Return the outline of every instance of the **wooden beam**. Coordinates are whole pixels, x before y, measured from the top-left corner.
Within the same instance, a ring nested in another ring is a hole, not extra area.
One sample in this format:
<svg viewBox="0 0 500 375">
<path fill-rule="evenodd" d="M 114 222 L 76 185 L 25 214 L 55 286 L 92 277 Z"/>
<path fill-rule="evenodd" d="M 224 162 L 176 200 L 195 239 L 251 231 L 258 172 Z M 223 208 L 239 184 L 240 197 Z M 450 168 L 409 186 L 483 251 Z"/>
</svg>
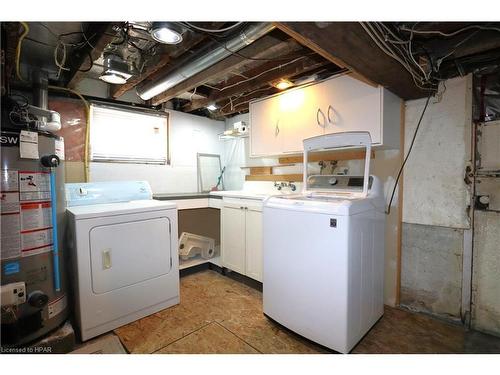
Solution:
<svg viewBox="0 0 500 375">
<path fill-rule="evenodd" d="M 169 64 L 178 57 L 182 56 L 183 53 L 189 53 L 190 50 L 206 39 L 205 35 L 195 34 L 186 34 L 191 36 L 189 37 L 185 37 L 181 45 L 169 48 L 165 47 L 166 49 L 155 62 L 152 62 L 145 67 L 143 72 L 138 76 L 132 76 L 124 85 L 112 85 L 111 90 L 111 96 L 116 99 L 140 83 L 156 74 L 160 74 L 170 68 Z"/>
<path fill-rule="evenodd" d="M 424 97 L 426 93 L 416 87 L 409 73 L 395 60 L 384 53 L 373 41 L 358 22 L 331 22 L 319 26 L 314 22 L 279 22 L 276 26 L 299 42 L 335 64 L 353 70 L 355 78 L 360 78 L 364 81 L 380 84 L 404 99 L 412 99 Z"/>
<path fill-rule="evenodd" d="M 246 175 L 245 178 L 246 181 L 283 181 L 296 182 L 300 182 L 304 179 L 302 174 L 281 174 L 283 175 L 275 174 L 271 174 L 269 175 Z"/>
<path fill-rule="evenodd" d="M 71 73 L 73 74 L 69 80 L 67 87 L 74 89 L 80 80 L 85 76 L 86 73 L 79 70 L 88 64 L 88 55 L 90 54 L 92 61 L 97 60 L 101 55 L 106 47 L 115 37 L 110 24 L 106 22 L 96 22 L 91 24 L 88 35 L 96 34 L 98 36 L 89 40 L 93 47 L 88 44 L 83 47 L 81 51 L 78 51 L 79 62 Z"/>
<path fill-rule="evenodd" d="M 342 151 L 332 151 L 314 152 L 309 154 L 308 158 L 309 162 L 328 161 L 348 160 L 363 159 L 365 158 L 365 151 L 355 150 L 346 150 Z M 280 164 L 295 163 L 303 163 L 303 155 L 298 155 L 296 156 L 285 156 L 278 159 Z M 374 159 L 376 154 L 372 150 L 371 154 L 371 158 Z"/>
<path fill-rule="evenodd" d="M 294 76 L 298 74 L 316 69 L 329 63 L 318 56 L 312 56 L 303 58 L 291 63 L 281 63 L 277 64 L 276 62 L 266 64 L 255 71 L 249 72 L 245 72 L 250 78 L 255 77 L 255 79 L 240 79 L 241 84 L 237 83 L 231 86 L 222 87 L 221 91 L 216 91 L 207 98 L 203 99 L 194 100 L 183 109 L 188 112 L 204 107 L 210 104 L 233 96 L 239 94 L 255 90 L 280 79 L 286 79 Z"/>
<path fill-rule="evenodd" d="M 249 62 L 249 60 L 237 55 L 232 55 L 219 62 L 199 73 L 189 78 L 177 85 L 167 90 L 163 93 L 152 98 L 152 105 L 158 105 L 171 99 L 183 93 L 217 78 L 222 77 L 234 71 L 238 71 L 240 67 Z M 279 56 L 293 52 L 300 48 L 294 40 L 281 41 L 267 34 L 259 40 L 239 51 L 239 55 L 250 56 L 253 58 L 264 58 L 267 56 Z"/>
</svg>

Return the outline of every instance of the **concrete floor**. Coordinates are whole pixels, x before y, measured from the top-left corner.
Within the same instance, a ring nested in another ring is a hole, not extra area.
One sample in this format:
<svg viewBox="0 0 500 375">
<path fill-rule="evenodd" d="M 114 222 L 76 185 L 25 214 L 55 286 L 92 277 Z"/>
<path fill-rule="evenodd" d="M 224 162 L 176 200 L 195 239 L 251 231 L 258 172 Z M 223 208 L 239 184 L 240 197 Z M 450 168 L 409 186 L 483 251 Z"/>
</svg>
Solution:
<svg viewBox="0 0 500 375">
<path fill-rule="evenodd" d="M 262 292 L 235 279 L 210 270 L 203 270 L 181 278 L 181 303 L 175 306 L 114 330 L 129 353 L 174 353 L 179 354 L 200 353 L 333 353 L 305 339 L 266 318 L 262 312 Z M 352 353 L 500 353 L 500 338 L 466 330 L 462 327 L 446 323 L 425 315 L 411 313 L 407 311 L 386 307 L 384 316 L 370 331 L 353 350 Z"/>
</svg>

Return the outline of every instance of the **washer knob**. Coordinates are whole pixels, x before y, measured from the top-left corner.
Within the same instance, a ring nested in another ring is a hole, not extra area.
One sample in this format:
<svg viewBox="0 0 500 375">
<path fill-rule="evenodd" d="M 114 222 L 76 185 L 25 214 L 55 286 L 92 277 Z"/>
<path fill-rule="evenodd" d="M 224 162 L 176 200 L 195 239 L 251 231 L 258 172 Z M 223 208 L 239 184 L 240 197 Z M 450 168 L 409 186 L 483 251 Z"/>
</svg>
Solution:
<svg viewBox="0 0 500 375">
<path fill-rule="evenodd" d="M 328 182 L 329 182 L 330 186 L 331 184 L 332 186 L 337 184 L 338 182 L 337 178 L 333 177 L 331 178 L 330 178 Z"/>
</svg>

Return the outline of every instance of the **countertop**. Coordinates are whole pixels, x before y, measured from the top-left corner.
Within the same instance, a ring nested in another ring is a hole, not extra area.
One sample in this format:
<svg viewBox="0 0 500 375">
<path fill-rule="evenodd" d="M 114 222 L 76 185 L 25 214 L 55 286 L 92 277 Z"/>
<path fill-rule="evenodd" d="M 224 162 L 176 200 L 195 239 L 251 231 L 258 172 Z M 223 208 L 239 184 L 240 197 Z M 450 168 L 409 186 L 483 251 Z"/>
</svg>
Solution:
<svg viewBox="0 0 500 375">
<path fill-rule="evenodd" d="M 208 192 L 193 192 L 191 193 L 161 193 L 153 194 L 153 199 L 160 200 L 175 200 L 194 199 L 213 198 L 218 199 L 222 199 L 222 196 L 213 196 Z"/>
</svg>

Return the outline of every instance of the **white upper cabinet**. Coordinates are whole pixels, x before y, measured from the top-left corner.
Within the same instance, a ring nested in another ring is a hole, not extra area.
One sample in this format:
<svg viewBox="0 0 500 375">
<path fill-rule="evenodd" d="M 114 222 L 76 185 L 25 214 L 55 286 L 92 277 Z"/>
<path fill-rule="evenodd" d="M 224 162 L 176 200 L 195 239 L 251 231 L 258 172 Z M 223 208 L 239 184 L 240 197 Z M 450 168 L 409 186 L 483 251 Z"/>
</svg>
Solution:
<svg viewBox="0 0 500 375">
<path fill-rule="evenodd" d="M 374 87 L 362 82 L 347 75 L 342 75 L 314 84 L 290 90 L 280 94 L 250 103 L 250 140 L 251 156 L 255 157 L 299 153 L 303 150 L 303 140 L 318 135 L 349 131 L 369 131 L 371 135 L 374 146 L 384 146 L 384 148 L 399 148 L 400 121 L 401 99 L 382 87 Z"/>
</svg>

